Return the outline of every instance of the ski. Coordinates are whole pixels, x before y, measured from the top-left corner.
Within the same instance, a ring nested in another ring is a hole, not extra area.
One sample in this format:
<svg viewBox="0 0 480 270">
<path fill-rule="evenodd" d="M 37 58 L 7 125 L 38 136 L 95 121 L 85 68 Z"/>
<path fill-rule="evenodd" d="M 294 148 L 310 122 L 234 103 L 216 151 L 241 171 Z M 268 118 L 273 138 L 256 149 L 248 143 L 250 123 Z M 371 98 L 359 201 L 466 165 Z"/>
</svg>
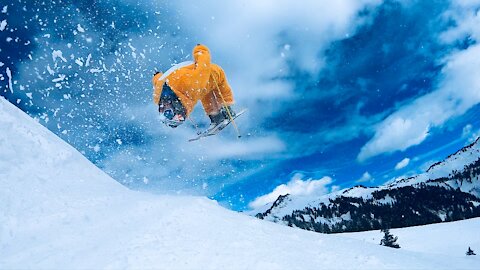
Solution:
<svg viewBox="0 0 480 270">
<path fill-rule="evenodd" d="M 232 120 L 230 120 L 221 128 L 215 129 L 209 132 L 205 131 L 201 133 L 196 137 L 188 140 L 190 142 L 196 141 L 206 137 L 213 136 L 217 134 L 226 127 L 234 120 L 241 115 L 247 111 L 247 109 L 243 109 L 234 116 Z"/>
</svg>

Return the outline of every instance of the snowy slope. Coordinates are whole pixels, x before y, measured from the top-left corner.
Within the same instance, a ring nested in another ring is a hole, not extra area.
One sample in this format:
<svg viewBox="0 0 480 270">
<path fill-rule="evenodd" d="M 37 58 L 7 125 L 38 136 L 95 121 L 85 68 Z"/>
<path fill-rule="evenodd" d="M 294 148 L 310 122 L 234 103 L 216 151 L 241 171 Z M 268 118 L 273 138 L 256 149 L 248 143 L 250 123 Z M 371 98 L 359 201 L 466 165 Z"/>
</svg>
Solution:
<svg viewBox="0 0 480 270">
<path fill-rule="evenodd" d="M 325 235 L 295 229 L 260 220 L 224 209 L 211 200 L 196 197 L 160 196 L 128 190 L 94 166 L 79 153 L 6 101 L 0 97 L 0 269 L 38 268 L 45 269 L 102 269 L 106 268 L 207 269 L 405 269 L 419 268 L 426 269 L 452 268 L 477 269 L 479 261 L 454 254 L 443 256 L 392 249 L 336 235 Z"/>
<path fill-rule="evenodd" d="M 480 218 L 474 218 L 472 219 L 460 221 L 404 228 L 392 229 L 390 231 L 393 235 L 398 237 L 397 243 L 404 249 L 415 252 L 423 252 L 448 256 L 454 254 L 461 257 L 467 250 L 470 246 L 478 255 L 480 252 L 480 233 L 468 233 L 477 231 L 480 227 Z M 371 243 L 378 244 L 383 237 L 383 233 L 379 230 L 373 231 L 350 233 L 343 233 L 342 236 L 360 240 Z"/>
</svg>

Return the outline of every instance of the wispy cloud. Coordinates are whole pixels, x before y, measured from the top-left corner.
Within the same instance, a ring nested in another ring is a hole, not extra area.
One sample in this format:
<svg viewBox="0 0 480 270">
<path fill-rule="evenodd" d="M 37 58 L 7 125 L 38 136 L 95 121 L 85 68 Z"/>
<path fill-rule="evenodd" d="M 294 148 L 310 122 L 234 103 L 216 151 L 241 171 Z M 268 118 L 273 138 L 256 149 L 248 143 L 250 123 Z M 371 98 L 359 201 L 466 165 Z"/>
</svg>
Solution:
<svg viewBox="0 0 480 270">
<path fill-rule="evenodd" d="M 473 130 L 473 127 L 470 123 L 463 128 L 462 135 L 463 138 L 467 138 L 468 143 L 472 143 L 473 142 L 479 137 L 480 137 L 480 129 L 476 130 Z"/>
<path fill-rule="evenodd" d="M 405 150 L 412 146 L 422 143 L 428 136 L 431 128 L 441 126 L 448 120 L 452 118 L 463 114 L 469 109 L 480 102 L 480 69 L 476 68 L 480 65 L 480 45 L 475 45 L 466 50 L 455 53 L 448 58 L 447 63 L 443 71 L 444 79 L 439 89 L 417 99 L 410 104 L 393 113 L 377 126 L 374 137 L 363 146 L 358 156 L 358 160 L 362 161 L 379 154 Z"/>
<path fill-rule="evenodd" d="M 464 50 L 456 51 L 444 59 L 445 65 L 441 74 L 443 79 L 439 84 L 438 89 L 417 99 L 393 113 L 376 126 L 374 137 L 363 146 L 358 156 L 358 161 L 363 161 L 369 158 L 380 154 L 406 150 L 410 147 L 422 143 L 429 135 L 432 128 L 441 126 L 448 120 L 463 114 L 469 109 L 480 102 L 480 49 L 480 45 L 473 45 Z M 470 38 L 477 38 L 476 33 L 478 27 L 472 27 L 472 20 L 478 20 L 480 14 L 472 10 L 473 2 L 468 1 L 459 7 L 461 11 L 456 13 L 467 12 L 471 15 L 466 17 L 452 16 L 448 18 L 457 20 L 457 27 L 444 34 L 443 39 L 450 42 L 471 34 Z M 464 10 L 465 6 L 469 10 Z"/>
<path fill-rule="evenodd" d="M 395 170 L 399 170 L 403 168 L 407 167 L 410 162 L 410 159 L 408 158 L 404 158 L 403 160 L 396 164 L 395 169 Z"/>
<path fill-rule="evenodd" d="M 372 183 L 374 180 L 374 179 L 370 174 L 369 172 L 365 172 L 360 179 L 357 180 L 356 183 L 364 183 L 368 182 Z"/>
</svg>

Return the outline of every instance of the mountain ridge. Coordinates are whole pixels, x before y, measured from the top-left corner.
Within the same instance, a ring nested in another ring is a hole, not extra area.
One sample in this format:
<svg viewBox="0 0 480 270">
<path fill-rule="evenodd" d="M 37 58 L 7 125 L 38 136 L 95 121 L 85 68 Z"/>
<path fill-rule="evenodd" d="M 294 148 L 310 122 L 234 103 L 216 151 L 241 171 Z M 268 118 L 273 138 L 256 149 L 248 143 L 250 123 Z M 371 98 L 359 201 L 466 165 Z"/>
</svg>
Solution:
<svg viewBox="0 0 480 270">
<path fill-rule="evenodd" d="M 474 142 L 462 148 L 442 161 L 434 164 L 424 173 L 375 187 L 367 187 L 360 185 L 318 197 L 293 197 L 288 194 L 277 198 L 266 211 L 254 214 L 257 218 L 264 219 L 290 226 L 324 233 L 361 231 L 391 227 L 395 228 L 436 223 L 476 217 L 480 216 L 480 138 L 477 138 Z"/>
</svg>

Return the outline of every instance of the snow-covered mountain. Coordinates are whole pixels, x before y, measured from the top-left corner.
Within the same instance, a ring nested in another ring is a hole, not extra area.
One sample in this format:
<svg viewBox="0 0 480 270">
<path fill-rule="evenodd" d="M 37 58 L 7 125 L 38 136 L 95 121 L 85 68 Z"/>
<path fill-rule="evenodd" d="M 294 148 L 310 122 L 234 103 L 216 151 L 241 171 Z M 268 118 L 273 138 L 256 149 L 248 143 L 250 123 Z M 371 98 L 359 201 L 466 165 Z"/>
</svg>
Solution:
<svg viewBox="0 0 480 270">
<path fill-rule="evenodd" d="M 453 268 L 476 269 L 479 260 L 455 255 L 439 256 L 434 254 L 396 250 L 365 242 L 334 235 L 324 235 L 295 229 L 264 221 L 222 208 L 216 202 L 200 197 L 161 196 L 129 190 L 98 169 L 78 152 L 4 99 L 0 98 L 0 269 L 129 269 L 291 269 L 402 269 L 420 268 L 424 269 Z"/>
<path fill-rule="evenodd" d="M 475 142 L 463 148 L 443 161 L 433 165 L 424 173 L 411 178 L 398 180 L 388 184 L 371 188 L 360 186 L 342 190 L 320 197 L 305 196 L 301 197 L 295 197 L 288 195 L 281 196 L 274 202 L 257 213 L 255 217 L 318 232 L 333 232 L 360 231 L 390 227 L 396 228 L 465 219 L 480 216 L 480 137 Z"/>
</svg>

